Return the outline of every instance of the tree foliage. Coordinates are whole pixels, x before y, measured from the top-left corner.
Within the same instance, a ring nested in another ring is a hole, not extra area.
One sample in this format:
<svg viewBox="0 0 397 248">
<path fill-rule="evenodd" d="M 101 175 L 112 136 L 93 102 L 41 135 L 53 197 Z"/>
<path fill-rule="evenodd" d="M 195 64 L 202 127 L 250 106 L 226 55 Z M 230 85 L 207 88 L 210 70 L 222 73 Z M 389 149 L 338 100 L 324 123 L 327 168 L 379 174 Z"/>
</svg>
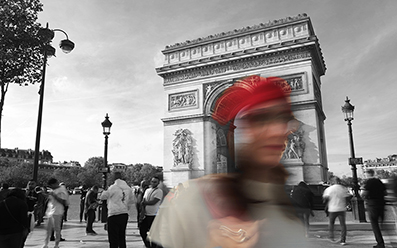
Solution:
<svg viewBox="0 0 397 248">
<path fill-rule="evenodd" d="M 64 182 L 68 188 L 72 189 L 76 187 L 83 186 L 87 188 L 91 187 L 95 185 L 102 187 L 102 174 L 100 170 L 103 166 L 104 157 L 92 157 L 87 160 L 84 166 L 85 167 L 59 168 L 53 170 L 43 169 L 39 167 L 38 180 L 38 185 L 46 186 L 48 181 L 52 177 L 56 178 L 60 182 Z M 23 163 L 2 161 L 5 163 L 0 165 L 0 183 L 7 183 L 11 186 L 16 187 L 26 187 L 28 181 L 31 180 L 33 173 L 33 164 L 29 163 Z M 150 178 L 156 175 L 161 177 L 161 171 L 156 167 L 148 163 L 138 164 L 128 166 L 126 170 L 123 172 L 124 178 L 129 185 L 138 185 L 143 180 L 150 180 Z M 114 183 L 109 173 L 108 178 L 107 185 Z"/>
<path fill-rule="evenodd" d="M 40 81 L 41 74 L 41 70 L 43 63 L 41 49 L 41 42 L 37 35 L 40 25 L 37 21 L 38 13 L 42 11 L 42 5 L 39 0 L 0 0 L 0 85 L 1 89 L 0 100 L 0 133 L 1 127 L 2 113 L 5 101 L 5 97 L 10 83 L 15 83 L 21 85 L 33 84 Z"/>
<path fill-rule="evenodd" d="M 102 173 L 100 173 L 100 167 L 101 169 L 104 165 L 104 158 L 102 157 L 93 157 L 88 159 L 84 166 L 82 171 L 79 173 L 78 177 L 80 184 L 87 188 L 95 185 L 100 186 L 102 185 Z"/>
<path fill-rule="evenodd" d="M 150 178 L 158 174 L 159 174 L 159 172 L 156 167 L 150 164 L 146 163 L 142 164 L 139 163 L 129 167 L 126 172 L 126 176 L 127 182 L 131 185 L 139 185 L 142 180 L 150 180 Z"/>
</svg>

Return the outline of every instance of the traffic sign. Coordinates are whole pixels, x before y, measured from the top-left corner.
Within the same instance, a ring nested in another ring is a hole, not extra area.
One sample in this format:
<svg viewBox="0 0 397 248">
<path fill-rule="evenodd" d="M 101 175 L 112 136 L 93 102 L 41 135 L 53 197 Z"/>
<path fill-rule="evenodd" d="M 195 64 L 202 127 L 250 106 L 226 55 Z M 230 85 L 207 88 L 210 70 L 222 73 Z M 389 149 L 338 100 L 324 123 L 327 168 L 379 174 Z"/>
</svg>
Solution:
<svg viewBox="0 0 397 248">
<path fill-rule="evenodd" d="M 364 164 L 363 163 L 362 157 L 358 158 L 349 158 L 349 164 L 351 165 L 355 164 L 354 165 L 360 164 Z"/>
</svg>

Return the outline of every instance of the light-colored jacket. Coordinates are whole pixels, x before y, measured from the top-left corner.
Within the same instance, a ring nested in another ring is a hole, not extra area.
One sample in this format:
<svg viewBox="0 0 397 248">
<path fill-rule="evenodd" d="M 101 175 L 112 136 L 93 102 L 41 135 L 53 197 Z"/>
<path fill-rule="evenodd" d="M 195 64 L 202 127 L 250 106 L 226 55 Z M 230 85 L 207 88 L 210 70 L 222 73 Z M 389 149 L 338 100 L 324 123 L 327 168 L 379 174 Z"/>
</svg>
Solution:
<svg viewBox="0 0 397 248">
<path fill-rule="evenodd" d="M 107 200 L 108 214 L 109 218 L 111 216 L 123 214 L 127 213 L 128 214 L 130 209 L 134 202 L 133 199 L 133 192 L 126 182 L 118 178 L 106 191 L 102 192 L 100 199 L 103 200 Z"/>
</svg>

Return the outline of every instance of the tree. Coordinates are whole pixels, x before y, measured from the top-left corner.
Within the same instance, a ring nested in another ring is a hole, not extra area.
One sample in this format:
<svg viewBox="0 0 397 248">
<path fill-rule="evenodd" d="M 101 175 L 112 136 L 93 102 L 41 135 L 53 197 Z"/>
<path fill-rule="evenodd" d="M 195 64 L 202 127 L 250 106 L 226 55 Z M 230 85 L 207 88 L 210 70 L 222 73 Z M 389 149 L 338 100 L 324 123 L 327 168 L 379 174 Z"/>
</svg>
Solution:
<svg viewBox="0 0 397 248">
<path fill-rule="evenodd" d="M 42 11 L 42 5 L 39 0 L 0 0 L 0 91 L 0 148 L 1 146 L 1 132 L 2 114 L 5 101 L 5 97 L 10 83 L 23 85 L 33 84 L 40 81 L 41 75 L 41 70 L 43 63 L 43 55 L 41 52 L 41 44 L 43 44 L 36 35 L 41 25 L 37 21 L 38 13 Z"/>
<path fill-rule="evenodd" d="M 142 164 L 138 163 L 128 168 L 126 172 L 126 180 L 129 185 L 139 185 L 142 180 L 148 180 L 148 181 L 154 176 L 159 174 L 159 172 L 156 167 L 150 164 L 146 163 Z"/>
<path fill-rule="evenodd" d="M 81 184 L 86 187 L 91 187 L 95 185 L 100 186 L 102 185 L 102 173 L 100 173 L 100 169 L 101 167 L 102 169 L 104 160 L 103 157 L 92 157 L 87 160 L 82 171 L 78 174 L 78 178 Z"/>
</svg>

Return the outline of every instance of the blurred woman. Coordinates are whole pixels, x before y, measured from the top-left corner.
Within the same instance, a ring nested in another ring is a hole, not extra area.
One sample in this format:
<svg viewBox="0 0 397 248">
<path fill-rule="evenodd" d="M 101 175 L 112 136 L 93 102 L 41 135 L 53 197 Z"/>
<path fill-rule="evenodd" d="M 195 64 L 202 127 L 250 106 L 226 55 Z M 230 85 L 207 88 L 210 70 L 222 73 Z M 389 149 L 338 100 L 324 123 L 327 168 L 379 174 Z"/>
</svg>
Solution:
<svg viewBox="0 0 397 248">
<path fill-rule="evenodd" d="M 160 244 L 164 247 L 268 247 L 310 247 L 306 242 L 304 228 L 295 214 L 289 199 L 285 192 L 284 187 L 288 174 L 279 162 L 286 147 L 288 135 L 297 129 L 299 124 L 295 119 L 291 111 L 289 97 L 290 87 L 282 78 L 264 78 L 257 76 L 251 76 L 236 82 L 224 92 L 216 102 L 212 117 L 222 126 L 229 125 L 228 143 L 231 156 L 236 158 L 237 173 L 210 175 L 184 183 L 187 187 L 184 194 L 170 202 L 163 202 L 167 207 L 161 208 L 150 231 L 150 237 L 153 242 Z"/>
<path fill-rule="evenodd" d="M 14 188 L 16 189 L 11 190 L 5 200 L 1 201 L 0 204 L 0 247 L 15 248 L 22 248 L 29 232 L 28 207 L 26 200 L 25 191 L 19 188 Z"/>
</svg>

